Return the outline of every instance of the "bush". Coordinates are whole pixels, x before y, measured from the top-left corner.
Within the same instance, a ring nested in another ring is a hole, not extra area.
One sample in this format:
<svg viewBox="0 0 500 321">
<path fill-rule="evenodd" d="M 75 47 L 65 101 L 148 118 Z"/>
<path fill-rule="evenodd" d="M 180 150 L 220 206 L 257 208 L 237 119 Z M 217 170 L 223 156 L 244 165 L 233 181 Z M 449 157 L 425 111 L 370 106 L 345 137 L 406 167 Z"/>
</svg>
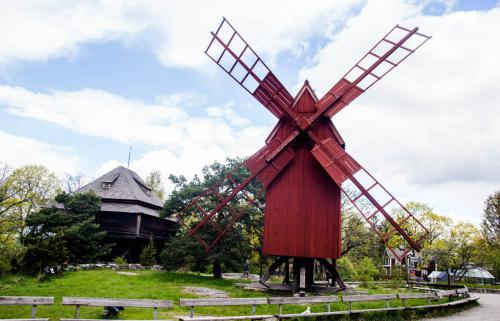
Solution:
<svg viewBox="0 0 500 321">
<path fill-rule="evenodd" d="M 379 272 L 375 265 L 373 263 L 372 259 L 369 257 L 365 257 L 355 265 L 357 274 L 358 274 L 360 280 L 364 282 L 368 282 L 373 281 L 375 276 L 377 276 Z"/>
<path fill-rule="evenodd" d="M 353 264 L 348 257 L 341 257 L 343 258 L 337 260 L 337 268 L 340 275 L 343 280 L 348 281 L 353 281 L 358 279 L 358 273 L 357 273 Z"/>
<path fill-rule="evenodd" d="M 123 256 L 120 256 L 116 257 L 113 261 L 113 263 L 119 265 L 119 266 L 126 265 L 128 263 L 125 257 Z"/>
</svg>

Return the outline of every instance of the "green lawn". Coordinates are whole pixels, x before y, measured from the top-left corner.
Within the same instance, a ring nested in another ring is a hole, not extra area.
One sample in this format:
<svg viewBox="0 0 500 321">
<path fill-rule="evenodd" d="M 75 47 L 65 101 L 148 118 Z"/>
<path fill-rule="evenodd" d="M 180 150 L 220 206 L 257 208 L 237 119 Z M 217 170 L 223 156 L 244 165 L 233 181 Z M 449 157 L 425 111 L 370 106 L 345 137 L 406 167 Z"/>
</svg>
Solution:
<svg viewBox="0 0 500 321">
<path fill-rule="evenodd" d="M 114 271 L 104 270 L 92 271 L 67 272 L 63 276 L 51 278 L 44 281 L 38 281 L 34 278 L 19 276 L 9 276 L 0 278 L 0 295 L 29 296 L 55 296 L 55 306 L 40 306 L 37 313 L 37 317 L 48 317 L 54 320 L 74 317 L 74 306 L 64 306 L 60 304 L 63 296 L 95 297 L 153 299 L 166 299 L 174 301 L 174 309 L 160 309 L 159 319 L 172 319 L 176 316 L 188 314 L 188 309 L 179 307 L 178 302 L 180 298 L 192 298 L 196 296 L 183 292 L 185 286 L 209 287 L 226 291 L 230 297 L 262 297 L 270 295 L 266 293 L 243 290 L 234 284 L 243 280 L 216 280 L 208 276 L 202 276 L 191 274 L 145 271 L 134 271 L 139 275 L 123 275 Z M 195 313 L 199 315 L 228 315 L 249 314 L 251 308 L 248 306 L 218 307 L 196 308 Z M 0 318 L 25 318 L 30 316 L 31 307 L 9 306 L 0 306 Z M 127 308 L 119 314 L 121 319 L 153 319 L 153 308 Z M 100 318 L 103 308 L 81 307 L 79 314 L 79 318 Z M 353 303 L 353 309 L 375 308 L 384 306 L 386 302 Z M 257 307 L 256 314 L 277 314 L 277 306 L 271 305 Z M 283 313 L 296 313 L 306 310 L 304 306 L 286 305 L 283 309 Z M 392 290 L 375 287 L 368 289 L 363 289 L 372 294 L 392 292 Z M 311 306 L 312 312 L 326 311 L 326 305 L 317 304 Z M 332 310 L 342 310 L 347 308 L 346 303 L 336 303 L 331 306 Z M 406 304 L 415 305 L 426 304 L 427 300 L 413 300 Z M 401 306 L 400 300 L 393 300 L 391 306 Z"/>
</svg>

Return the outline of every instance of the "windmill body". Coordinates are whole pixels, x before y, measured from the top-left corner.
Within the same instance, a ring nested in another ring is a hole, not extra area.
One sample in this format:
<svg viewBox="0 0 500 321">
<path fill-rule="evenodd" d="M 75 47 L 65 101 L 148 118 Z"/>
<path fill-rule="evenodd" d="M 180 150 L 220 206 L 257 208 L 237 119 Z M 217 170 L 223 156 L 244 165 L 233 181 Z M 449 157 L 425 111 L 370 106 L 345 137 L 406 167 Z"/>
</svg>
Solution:
<svg viewBox="0 0 500 321">
<path fill-rule="evenodd" d="M 341 251 L 341 220 L 340 209 L 341 191 L 338 185 L 331 179 L 311 153 L 314 143 L 308 136 L 304 135 L 299 137 L 291 146 L 295 156 L 275 179 L 266 188 L 266 199 L 263 253 L 267 255 L 295 257 L 324 258 L 339 258 Z M 300 115 L 312 115 L 316 110 L 317 98 L 307 82 L 306 82 L 296 98 L 292 108 Z M 343 145 L 342 141 L 331 120 L 325 117 L 321 119 L 318 125 L 314 129 L 315 134 L 321 139 L 332 138 Z M 295 130 L 295 125 L 290 121 L 285 120 L 278 123 L 267 140 L 269 142 L 276 138 L 283 140 Z"/>
<path fill-rule="evenodd" d="M 345 287 L 335 267 L 335 260 L 341 256 L 341 193 L 364 219 L 366 223 L 400 262 L 410 250 L 419 250 L 421 241 L 427 236 L 428 230 L 392 194 L 346 151 L 344 141 L 330 119 L 381 79 L 427 41 L 430 37 L 418 32 L 418 28 L 408 29 L 397 25 L 358 61 L 322 98 L 318 99 L 307 80 L 295 99 L 230 23 L 224 18 L 216 32 L 212 32 L 212 38 L 205 53 L 279 120 L 267 139 L 264 146 L 237 168 L 186 206 L 176 217 L 189 228 L 188 234 L 196 238 L 206 250 L 210 251 L 242 216 L 247 215 L 249 207 L 255 204 L 257 198 L 254 192 L 249 190 L 250 182 L 257 180 L 261 183 L 266 194 L 263 254 L 277 257 L 260 282 L 269 287 L 266 281 L 276 268 L 285 263 L 287 273 L 289 261 L 293 260 L 292 292 L 312 290 L 315 260 L 324 266 L 330 273 L 333 285 Z M 212 239 L 208 239 L 200 231 L 207 227 L 215 231 Z M 250 173 L 245 179 L 233 174 L 243 167 Z M 190 225 L 193 216 L 200 219 L 194 227 Z M 404 251 L 394 251 L 393 246 L 404 247 Z"/>
</svg>

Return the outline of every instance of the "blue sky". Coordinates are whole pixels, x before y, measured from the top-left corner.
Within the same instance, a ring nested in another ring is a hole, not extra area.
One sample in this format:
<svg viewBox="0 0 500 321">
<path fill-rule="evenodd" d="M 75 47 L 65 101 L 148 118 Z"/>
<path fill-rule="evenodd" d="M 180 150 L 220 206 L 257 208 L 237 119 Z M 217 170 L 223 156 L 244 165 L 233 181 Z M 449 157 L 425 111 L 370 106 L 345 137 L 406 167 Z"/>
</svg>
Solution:
<svg viewBox="0 0 500 321">
<path fill-rule="evenodd" d="M 249 4 L 244 2 L 219 1 L 210 6 L 203 2 L 179 2 L 168 6 L 161 1 L 109 3 L 97 1 L 36 4 L 22 1 L 8 4 L 0 15 L 0 148 L 0 161 L 15 166 L 31 163 L 45 164 L 59 175 L 81 173 L 90 179 L 127 161 L 129 146 L 132 145 L 132 168 L 144 176 L 153 169 L 160 169 L 166 178 L 169 173 L 193 176 L 203 165 L 228 156 L 246 156 L 258 149 L 277 120 L 203 54 L 210 32 L 216 28 L 222 16 L 226 16 L 268 64 L 293 95 L 307 77 L 320 96 L 332 85 L 396 22 L 411 27 L 418 24 L 423 32 L 434 35 L 432 40 L 355 103 L 333 119 L 346 139 L 348 151 L 404 201 L 416 200 L 428 203 L 441 213 L 478 222 L 483 200 L 499 186 L 498 168 L 500 157 L 493 147 L 500 143 L 496 126 L 478 112 L 493 112 L 499 96 L 486 89 L 499 78 L 488 68 L 500 67 L 492 55 L 499 46 L 500 10 L 496 1 L 351 1 L 328 1 L 290 2 L 289 8 L 281 8 L 278 2 Z M 469 101 L 482 107 L 472 116 Z M 258 7 L 265 4 L 272 10 L 266 13 L 259 12 Z M 489 150 L 481 149 L 483 143 L 491 146 Z M 464 73 L 452 76 L 460 67 Z M 463 34 L 465 45 L 456 34 Z M 456 194 L 466 195 L 457 200 Z"/>
</svg>

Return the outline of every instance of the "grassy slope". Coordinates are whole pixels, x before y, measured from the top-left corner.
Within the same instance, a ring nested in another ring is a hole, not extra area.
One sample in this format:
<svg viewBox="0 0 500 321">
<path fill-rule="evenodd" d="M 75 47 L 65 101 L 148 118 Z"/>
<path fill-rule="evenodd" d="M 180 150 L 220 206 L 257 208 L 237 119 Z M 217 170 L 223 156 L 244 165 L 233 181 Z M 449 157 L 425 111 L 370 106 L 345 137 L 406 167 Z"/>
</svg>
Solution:
<svg viewBox="0 0 500 321">
<path fill-rule="evenodd" d="M 177 302 L 181 298 L 197 297 L 183 292 L 184 286 L 193 286 L 208 287 L 227 291 L 230 297 L 263 297 L 269 294 L 244 290 L 233 285 L 242 280 L 215 280 L 209 277 L 186 274 L 145 271 L 140 271 L 138 275 L 132 276 L 119 274 L 114 271 L 103 270 L 101 271 L 89 271 L 69 272 L 62 276 L 40 282 L 33 278 L 14 276 L 5 277 L 0 279 L 0 295 L 37 296 L 54 296 L 56 301 L 54 306 L 41 306 L 38 310 L 37 317 L 48 317 L 54 320 L 74 317 L 74 306 L 64 306 L 60 304 L 63 296 L 163 299 L 174 300 L 174 309 L 161 309 L 159 319 L 170 319 L 177 315 L 184 315 L 188 314 L 188 309 L 179 307 Z M 196 308 L 194 312 L 198 314 L 217 315 L 227 315 L 250 314 L 250 307 L 241 306 L 231 307 L 218 307 Z M 0 318 L 30 317 L 31 307 L 9 306 L 0 306 Z M 134 308 L 127 308 L 119 314 L 121 319 L 153 319 L 153 310 L 149 308 L 140 309 Z M 103 308 L 82 307 L 80 312 L 79 318 L 100 318 Z M 385 302 L 371 302 L 369 303 L 355 303 L 352 308 L 359 309 L 379 307 L 385 306 Z M 277 306 L 258 306 L 255 313 L 262 314 L 277 314 Z M 296 313 L 305 310 L 304 306 L 285 306 L 283 313 Z M 313 312 L 325 311 L 326 306 L 317 304 L 310 306 Z M 332 304 L 332 310 L 346 309 L 346 304 L 342 303 Z M 385 293 L 389 290 L 377 289 L 367 289 L 371 293 Z M 409 304 L 414 305 L 425 304 L 426 300 L 412 300 Z M 402 305 L 399 300 L 391 301 L 392 306 Z"/>
</svg>

